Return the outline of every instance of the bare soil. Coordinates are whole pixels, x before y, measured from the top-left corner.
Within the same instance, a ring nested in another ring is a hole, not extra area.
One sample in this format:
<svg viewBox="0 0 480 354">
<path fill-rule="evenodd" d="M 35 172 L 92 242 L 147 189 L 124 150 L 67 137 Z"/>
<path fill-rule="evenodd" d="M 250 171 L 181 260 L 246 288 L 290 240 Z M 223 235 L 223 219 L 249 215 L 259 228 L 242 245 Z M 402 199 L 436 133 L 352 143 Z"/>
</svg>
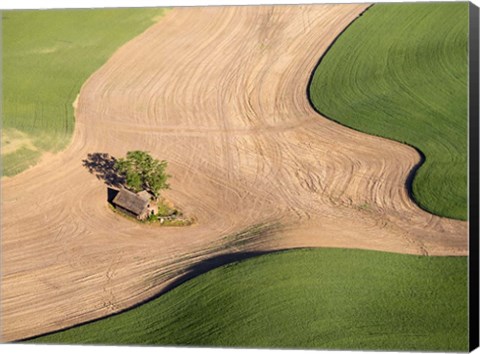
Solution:
<svg viewBox="0 0 480 354">
<path fill-rule="evenodd" d="M 67 150 L 42 161 L 39 165 L 16 176 L 2 181 L 2 309 L 3 341 L 10 341 L 60 329 L 121 310 L 160 292 L 197 262 L 224 253 L 271 250 L 298 247 L 346 247 L 425 255 L 467 255 L 467 223 L 434 216 L 421 210 L 408 195 L 406 180 L 420 157 L 414 149 L 398 143 L 351 130 L 318 115 L 310 106 L 306 93 L 308 79 L 318 60 L 337 35 L 366 8 L 368 4 L 341 5 L 178 8 L 169 12 L 161 21 L 121 48 L 84 85 L 78 98 L 74 139 Z M 189 215 L 195 215 L 197 222 L 191 227 L 155 227 L 131 222 L 108 209 L 106 185 L 81 164 L 89 153 L 103 152 L 118 157 L 133 149 L 149 150 L 155 157 L 169 160 L 172 187 L 165 195 Z"/>
</svg>

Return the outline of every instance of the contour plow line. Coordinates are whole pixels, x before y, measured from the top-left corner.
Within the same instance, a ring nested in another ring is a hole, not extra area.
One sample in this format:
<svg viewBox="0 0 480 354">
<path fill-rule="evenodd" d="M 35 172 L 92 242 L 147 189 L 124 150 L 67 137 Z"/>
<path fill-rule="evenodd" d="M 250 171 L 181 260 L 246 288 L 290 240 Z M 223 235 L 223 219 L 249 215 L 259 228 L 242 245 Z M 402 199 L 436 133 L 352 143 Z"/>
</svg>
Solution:
<svg viewBox="0 0 480 354">
<path fill-rule="evenodd" d="M 351 130 L 318 115 L 309 104 L 306 94 L 307 83 L 317 61 L 340 32 L 367 8 L 368 4 L 341 5 L 178 8 L 168 13 L 161 21 L 121 48 L 83 86 L 77 103 L 75 132 L 72 143 L 66 151 L 15 177 L 3 181 L 2 294 L 3 340 L 11 341 L 71 326 L 122 310 L 161 292 L 201 261 L 230 253 L 260 252 L 297 247 L 344 247 L 430 255 L 467 255 L 467 223 L 430 215 L 418 207 L 409 198 L 405 180 L 420 158 L 414 149 L 398 143 Z M 121 157 L 129 150 L 147 150 L 158 158 L 168 160 L 172 188 L 164 194 L 187 214 L 197 217 L 196 225 L 181 228 L 140 225 L 115 214 L 108 208 L 106 186 L 81 165 L 87 154 L 99 152 Z"/>
</svg>

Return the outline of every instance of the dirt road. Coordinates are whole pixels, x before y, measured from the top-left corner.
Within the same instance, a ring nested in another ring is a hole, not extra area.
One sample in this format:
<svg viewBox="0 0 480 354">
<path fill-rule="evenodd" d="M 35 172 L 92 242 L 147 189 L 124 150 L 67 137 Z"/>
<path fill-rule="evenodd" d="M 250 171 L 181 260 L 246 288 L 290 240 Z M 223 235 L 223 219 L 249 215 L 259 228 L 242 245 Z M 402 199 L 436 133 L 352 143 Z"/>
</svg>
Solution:
<svg viewBox="0 0 480 354">
<path fill-rule="evenodd" d="M 365 4 L 309 6 L 179 8 L 122 48 L 84 84 L 77 103 L 75 132 L 70 148 L 25 172 L 2 182 L 3 202 L 2 249 L 3 254 L 2 297 L 3 340 L 9 341 L 58 329 L 102 316 L 132 305 L 160 291 L 195 262 L 222 253 L 310 246 L 359 248 L 416 254 L 443 255 L 467 255 L 467 223 L 433 216 L 419 209 L 408 196 L 405 182 L 411 170 L 420 161 L 416 151 L 404 145 L 353 131 L 319 116 L 310 107 L 306 94 L 307 82 L 315 64 L 335 37 L 369 5 Z M 164 228 L 135 224 L 108 209 L 106 185 L 81 165 L 88 153 L 106 153 L 118 157 L 133 149 L 149 150 L 155 157 L 169 160 L 169 173 L 173 176 L 167 197 L 199 221 L 192 227 Z"/>
</svg>

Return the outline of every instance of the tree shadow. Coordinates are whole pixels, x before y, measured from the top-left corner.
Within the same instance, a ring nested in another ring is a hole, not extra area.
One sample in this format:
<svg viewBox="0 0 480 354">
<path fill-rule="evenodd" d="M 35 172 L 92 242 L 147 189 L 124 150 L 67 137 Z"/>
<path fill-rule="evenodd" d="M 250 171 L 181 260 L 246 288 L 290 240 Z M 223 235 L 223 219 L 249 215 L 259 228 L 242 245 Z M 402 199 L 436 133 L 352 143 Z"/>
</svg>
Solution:
<svg viewBox="0 0 480 354">
<path fill-rule="evenodd" d="M 117 160 L 113 157 L 106 153 L 89 153 L 86 159 L 82 160 L 82 165 L 87 168 L 90 173 L 95 175 L 99 180 L 103 180 L 107 186 L 119 188 L 125 185 L 125 178 L 119 173 L 115 167 L 115 164 Z"/>
</svg>

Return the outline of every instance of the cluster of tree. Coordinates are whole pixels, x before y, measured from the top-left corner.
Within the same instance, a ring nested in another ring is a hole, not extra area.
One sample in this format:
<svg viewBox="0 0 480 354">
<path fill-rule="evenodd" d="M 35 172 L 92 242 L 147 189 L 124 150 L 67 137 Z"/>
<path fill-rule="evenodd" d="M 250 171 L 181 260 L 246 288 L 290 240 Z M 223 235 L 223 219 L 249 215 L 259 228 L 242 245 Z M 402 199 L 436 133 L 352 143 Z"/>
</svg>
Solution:
<svg viewBox="0 0 480 354">
<path fill-rule="evenodd" d="M 125 177 L 125 183 L 127 187 L 135 192 L 146 190 L 152 193 L 157 198 L 161 190 L 170 188 L 167 181 L 170 176 L 166 172 L 167 162 L 164 160 L 159 160 L 155 159 L 148 153 L 144 151 L 129 151 L 126 156 L 126 158 L 121 158 L 116 161 L 115 166 L 116 170 Z"/>
</svg>

